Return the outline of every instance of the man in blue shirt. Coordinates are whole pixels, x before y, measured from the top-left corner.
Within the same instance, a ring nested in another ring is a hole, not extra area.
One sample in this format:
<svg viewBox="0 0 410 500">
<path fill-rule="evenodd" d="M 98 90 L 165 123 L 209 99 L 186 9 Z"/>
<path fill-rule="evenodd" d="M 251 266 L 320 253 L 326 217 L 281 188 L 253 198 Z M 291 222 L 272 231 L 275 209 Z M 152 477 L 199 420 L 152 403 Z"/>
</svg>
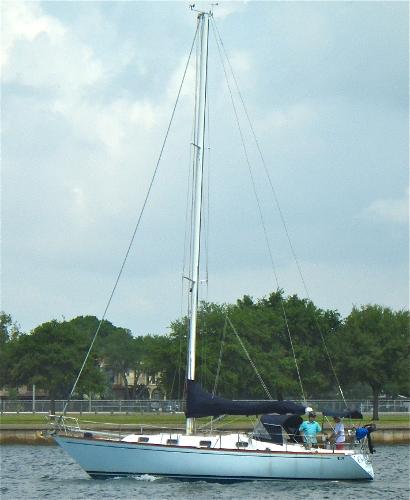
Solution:
<svg viewBox="0 0 410 500">
<path fill-rule="evenodd" d="M 300 425 L 299 430 L 303 435 L 303 440 L 306 448 L 310 449 L 312 446 L 317 447 L 317 438 L 316 436 L 318 432 L 321 432 L 321 426 L 315 421 L 316 415 L 313 411 L 308 414 L 308 421 L 305 421 Z"/>
</svg>

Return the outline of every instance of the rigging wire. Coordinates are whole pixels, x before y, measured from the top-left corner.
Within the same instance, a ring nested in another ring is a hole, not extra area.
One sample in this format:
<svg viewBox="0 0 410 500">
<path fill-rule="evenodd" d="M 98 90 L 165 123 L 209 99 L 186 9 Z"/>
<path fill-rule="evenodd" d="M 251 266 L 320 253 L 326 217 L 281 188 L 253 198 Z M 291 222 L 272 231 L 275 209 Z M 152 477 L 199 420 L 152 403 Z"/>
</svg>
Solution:
<svg viewBox="0 0 410 500">
<path fill-rule="evenodd" d="M 127 248 L 118 273 L 108 300 L 105 307 L 102 317 L 99 323 L 77 377 L 74 383 L 68 398 L 63 409 L 64 414 L 73 395 L 97 337 L 103 323 L 123 272 L 135 238 L 137 231 L 139 227 L 156 177 L 171 127 L 179 100 L 182 89 L 197 36 L 198 30 L 198 26 L 197 26 L 185 67 L 181 83 L 179 87 L 177 95 L 161 148 L 147 192 L 145 197 L 133 231 L 130 242 Z"/>
<path fill-rule="evenodd" d="M 217 368 L 217 372 L 215 378 L 214 385 L 212 393 L 212 396 L 215 396 L 219 380 L 220 371 L 221 367 L 223 352 L 225 340 L 226 331 L 227 327 L 227 317 L 225 317 L 224 327 L 223 330 L 220 348 L 220 350 Z"/>
<path fill-rule="evenodd" d="M 238 333 L 228 315 L 226 315 L 226 319 L 231 327 L 246 355 L 258 378 L 262 386 L 271 401 L 273 399 L 266 385 L 258 371 L 256 366 L 252 359 L 251 359 L 250 355 Z"/>
<path fill-rule="evenodd" d="M 220 44 L 221 40 L 217 37 L 216 32 L 220 38 L 214 19 L 212 24 L 223 69 L 231 100 L 239 133 L 243 149 L 246 162 L 250 176 L 253 190 L 256 201 L 261 222 L 274 276 L 278 290 L 280 289 L 278 276 L 274 259 L 270 244 L 267 230 L 262 211 L 260 200 L 257 192 L 256 185 L 248 153 L 246 146 L 242 129 L 240 125 L 238 113 L 233 96 L 232 90 L 224 62 Z M 297 359 L 291 334 L 288 320 L 282 299 L 280 302 L 286 328 L 288 335 L 295 364 L 303 401 L 306 402 L 306 398 L 300 373 L 299 365 Z M 225 52 L 225 57 L 227 60 L 233 74 L 233 71 Z"/>
<path fill-rule="evenodd" d="M 177 374 L 177 369 L 176 371 L 175 369 L 174 374 L 172 381 L 171 388 L 169 392 L 169 393 L 171 396 L 172 397 L 174 387 Z"/>
<path fill-rule="evenodd" d="M 205 121 L 205 139 L 207 143 L 206 149 L 208 153 L 205 157 L 206 161 L 204 167 L 207 175 L 204 174 L 204 181 L 203 185 L 204 193 L 203 197 L 204 203 L 202 230 L 203 251 L 205 264 L 205 276 L 204 281 L 205 287 L 205 291 L 202 295 L 207 305 L 209 298 L 209 245 L 210 223 L 210 178 L 211 154 L 210 111 L 210 99 L 206 98 L 205 106 L 207 118 Z M 208 355 L 207 346 L 209 339 L 208 332 L 208 314 L 202 315 L 201 328 L 201 379 L 202 385 L 206 385 Z M 207 64 L 207 85 L 206 90 L 208 96 L 209 93 L 208 87 L 209 77 L 209 69 Z"/>
<path fill-rule="evenodd" d="M 206 295 L 206 299 L 208 302 L 209 292 L 209 258 L 210 226 L 210 197 L 211 175 L 211 130 L 210 111 L 209 98 L 206 103 L 207 105 L 207 112 L 208 116 L 207 121 L 207 133 L 206 137 L 208 142 L 207 169 L 206 200 L 207 198 L 206 211 L 206 229 L 204 230 L 205 238 L 205 252 L 206 256 L 205 263 Z"/>
<path fill-rule="evenodd" d="M 280 205 L 279 200 L 268 169 L 258 140 L 251 120 L 234 72 L 215 21 L 212 17 L 212 25 L 217 35 L 226 59 L 230 68 L 235 85 L 237 91 L 254 140 L 274 199 L 285 233 L 293 258 L 297 267 L 300 278 L 307 297 L 312 303 L 310 294 L 305 280 L 303 275 L 302 268 L 293 245 L 284 215 Z M 316 327 L 319 332 L 326 353 L 341 396 L 347 409 L 347 403 L 338 377 L 325 340 L 322 330 L 315 314 L 314 315 L 314 319 Z"/>
</svg>

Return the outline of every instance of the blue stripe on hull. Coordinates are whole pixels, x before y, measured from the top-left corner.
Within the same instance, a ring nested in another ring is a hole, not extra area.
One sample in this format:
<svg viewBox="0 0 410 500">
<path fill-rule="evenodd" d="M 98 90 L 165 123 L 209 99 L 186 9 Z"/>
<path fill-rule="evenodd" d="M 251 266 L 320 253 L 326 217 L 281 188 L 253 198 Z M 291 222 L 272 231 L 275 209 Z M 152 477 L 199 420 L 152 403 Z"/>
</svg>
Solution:
<svg viewBox="0 0 410 500">
<path fill-rule="evenodd" d="M 253 481 L 274 481 L 279 480 L 294 481 L 295 479 L 300 480 L 311 480 L 313 479 L 308 477 L 304 478 L 274 477 L 255 477 L 251 476 L 247 477 L 219 476 L 211 476 L 203 475 L 197 476 L 193 475 L 167 474 L 140 472 L 129 473 L 117 472 L 89 471 L 85 471 L 94 479 L 101 480 L 106 480 L 110 478 L 121 477 L 125 477 L 142 476 L 146 475 L 173 479 L 183 481 L 202 481 L 222 483 L 229 483 Z M 325 479 L 315 478 L 315 480 L 336 480 L 339 478 L 327 478 Z M 369 476 L 368 481 L 373 480 Z"/>
</svg>

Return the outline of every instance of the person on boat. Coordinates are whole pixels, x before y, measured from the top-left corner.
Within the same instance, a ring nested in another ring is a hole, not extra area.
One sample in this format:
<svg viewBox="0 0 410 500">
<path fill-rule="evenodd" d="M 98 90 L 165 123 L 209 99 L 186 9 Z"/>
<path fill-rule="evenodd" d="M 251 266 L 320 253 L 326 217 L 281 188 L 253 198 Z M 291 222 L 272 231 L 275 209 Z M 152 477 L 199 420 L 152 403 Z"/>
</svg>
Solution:
<svg viewBox="0 0 410 500">
<path fill-rule="evenodd" d="M 310 449 L 312 446 L 316 448 L 317 446 L 317 433 L 321 431 L 321 426 L 315 421 L 316 413 L 312 411 L 308 415 L 308 421 L 305 421 L 300 425 L 299 430 L 302 433 L 303 437 L 304 444 L 307 449 Z"/>
<path fill-rule="evenodd" d="M 334 428 L 332 433 L 330 437 L 330 440 L 335 442 L 336 448 L 336 450 L 343 450 L 344 448 L 345 438 L 345 434 L 343 422 L 342 422 L 340 417 L 335 416 L 333 417 L 334 423 Z"/>
</svg>

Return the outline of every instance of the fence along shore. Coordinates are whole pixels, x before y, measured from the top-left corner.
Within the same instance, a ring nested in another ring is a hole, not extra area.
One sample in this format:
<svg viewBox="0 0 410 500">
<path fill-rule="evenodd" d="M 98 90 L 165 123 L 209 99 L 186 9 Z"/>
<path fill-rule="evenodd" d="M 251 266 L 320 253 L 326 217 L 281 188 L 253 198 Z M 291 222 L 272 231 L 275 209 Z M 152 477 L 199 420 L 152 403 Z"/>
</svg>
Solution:
<svg viewBox="0 0 410 500">
<path fill-rule="evenodd" d="M 114 423 L 109 426 L 103 423 L 97 424 L 98 429 L 121 433 L 141 430 L 141 424 L 138 424 L 138 415 L 145 414 L 152 417 L 151 425 L 155 425 L 159 415 L 183 413 L 184 401 L 178 400 L 89 400 L 72 400 L 69 405 L 67 413 L 73 414 L 92 419 L 92 415 L 126 415 L 130 416 L 135 415 L 135 423 Z M 19 416 L 30 415 L 47 416 L 50 411 L 50 400 L 8 400 L 2 399 L 0 406 L 1 413 L 0 420 L 0 444 L 52 444 L 51 440 L 45 437 L 43 433 L 48 427 L 47 423 L 18 423 Z M 373 435 L 373 441 L 377 444 L 410 444 L 410 428 L 409 424 L 410 408 L 410 399 L 380 399 L 379 404 L 379 415 L 386 417 L 397 415 L 409 417 L 404 422 L 398 422 L 394 425 L 376 422 L 378 429 Z M 372 417 L 373 404 L 371 400 L 359 401 L 350 399 L 347 403 L 349 407 L 358 409 L 364 414 L 364 421 L 371 421 Z M 335 400 L 316 400 L 311 403 L 316 408 L 322 408 L 337 410 L 341 409 L 342 402 Z M 252 424 L 237 423 L 229 425 L 229 429 L 235 431 L 251 431 Z M 55 400 L 55 413 L 61 413 L 65 402 L 64 400 Z M 161 426 L 171 430 L 175 429 L 180 425 L 173 423 L 161 423 Z M 2 417 L 9 421 L 14 415 L 18 422 L 4 423 Z M 325 421 L 325 432 L 330 432 L 330 426 Z M 346 421 L 346 428 L 350 427 Z"/>
</svg>

